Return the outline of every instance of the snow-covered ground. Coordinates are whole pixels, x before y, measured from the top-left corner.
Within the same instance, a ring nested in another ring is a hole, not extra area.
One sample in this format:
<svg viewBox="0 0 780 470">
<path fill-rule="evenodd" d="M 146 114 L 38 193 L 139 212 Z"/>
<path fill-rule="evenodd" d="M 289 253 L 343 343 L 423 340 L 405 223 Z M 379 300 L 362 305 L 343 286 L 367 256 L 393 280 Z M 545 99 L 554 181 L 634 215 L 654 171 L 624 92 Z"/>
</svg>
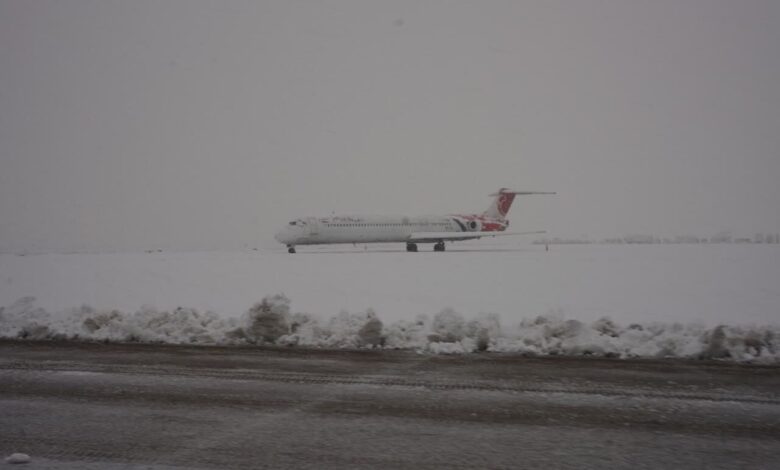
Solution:
<svg viewBox="0 0 780 470">
<path fill-rule="evenodd" d="M 695 355 L 708 347 L 713 337 L 740 338 L 738 348 L 775 354 L 780 321 L 780 245 L 702 245 L 550 246 L 550 251 L 526 241 L 466 242 L 448 246 L 446 253 L 406 253 L 401 245 L 301 247 L 297 255 L 288 255 L 284 249 L 246 252 L 0 255 L 0 306 L 0 335 L 15 336 L 33 318 L 51 334 L 99 338 L 103 337 L 182 342 L 228 342 L 252 336 L 247 309 L 267 295 L 284 294 L 292 303 L 281 302 L 282 330 L 288 329 L 281 341 L 336 346 L 378 342 L 355 336 L 371 317 L 382 321 L 372 327 L 385 344 L 404 347 L 426 347 L 436 350 L 470 349 L 487 340 L 491 349 L 537 352 L 612 352 L 625 355 Z M 740 328 L 716 329 L 722 324 Z"/>
</svg>

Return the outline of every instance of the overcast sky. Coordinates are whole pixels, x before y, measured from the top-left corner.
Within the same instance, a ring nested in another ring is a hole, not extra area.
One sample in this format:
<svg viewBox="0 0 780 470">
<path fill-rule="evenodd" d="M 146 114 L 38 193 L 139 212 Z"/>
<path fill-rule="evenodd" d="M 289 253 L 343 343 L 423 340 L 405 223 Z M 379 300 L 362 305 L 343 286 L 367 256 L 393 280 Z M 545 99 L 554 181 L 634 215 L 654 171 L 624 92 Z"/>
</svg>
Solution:
<svg viewBox="0 0 780 470">
<path fill-rule="evenodd" d="M 552 236 L 603 236 L 636 233 L 709 235 L 726 230 L 745 235 L 780 231 L 780 2 L 723 0 L 573 1 L 162 1 L 0 0 L 0 251 L 34 251 L 239 248 L 243 246 L 273 246 L 276 227 L 297 216 L 337 213 L 417 214 L 483 211 L 496 188 L 558 191 L 559 195 L 519 198 L 510 214 L 515 229 L 547 229 Z"/>
</svg>

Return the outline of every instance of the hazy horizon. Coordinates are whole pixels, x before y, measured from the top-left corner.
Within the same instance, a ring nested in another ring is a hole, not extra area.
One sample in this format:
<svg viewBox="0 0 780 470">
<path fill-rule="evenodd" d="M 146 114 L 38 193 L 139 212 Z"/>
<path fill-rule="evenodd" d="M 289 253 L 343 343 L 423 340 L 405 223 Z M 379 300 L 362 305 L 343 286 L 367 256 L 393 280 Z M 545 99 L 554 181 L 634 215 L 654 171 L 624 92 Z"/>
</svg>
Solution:
<svg viewBox="0 0 780 470">
<path fill-rule="evenodd" d="M 549 236 L 601 238 L 635 233 L 710 236 L 726 230 L 741 236 L 780 232 L 780 28 L 780 3 L 773 1 L 440 1 L 218 2 L 196 1 L 48 1 L 0 0 L 0 252 L 230 249 L 274 245 L 273 232 L 292 217 L 335 213 L 426 214 L 484 210 L 498 187 L 559 192 L 556 196 L 518 198 L 509 217 L 515 230 L 547 230 Z"/>
</svg>

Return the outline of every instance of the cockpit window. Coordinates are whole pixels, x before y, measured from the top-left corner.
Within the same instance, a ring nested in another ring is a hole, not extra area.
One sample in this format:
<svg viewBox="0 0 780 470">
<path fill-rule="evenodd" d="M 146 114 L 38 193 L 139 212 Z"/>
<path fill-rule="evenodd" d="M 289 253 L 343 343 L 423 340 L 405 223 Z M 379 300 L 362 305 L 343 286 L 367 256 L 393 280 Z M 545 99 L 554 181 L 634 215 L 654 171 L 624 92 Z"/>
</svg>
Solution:
<svg viewBox="0 0 780 470">
<path fill-rule="evenodd" d="M 294 226 L 296 225 L 296 221 L 291 221 L 290 220 L 289 225 Z"/>
</svg>

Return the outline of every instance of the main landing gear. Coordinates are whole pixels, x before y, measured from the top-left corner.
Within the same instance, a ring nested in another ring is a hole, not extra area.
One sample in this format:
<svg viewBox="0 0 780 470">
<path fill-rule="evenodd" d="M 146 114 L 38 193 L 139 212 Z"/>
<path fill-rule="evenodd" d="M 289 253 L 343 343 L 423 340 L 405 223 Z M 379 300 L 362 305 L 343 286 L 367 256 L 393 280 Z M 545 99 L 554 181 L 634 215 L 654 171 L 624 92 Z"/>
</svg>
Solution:
<svg viewBox="0 0 780 470">
<path fill-rule="evenodd" d="M 288 253 L 292 254 L 296 253 L 295 247 L 293 246 L 288 246 Z"/>
<path fill-rule="evenodd" d="M 443 241 L 441 241 L 434 244 L 433 249 L 436 252 L 441 252 L 445 251 L 445 245 Z M 417 252 L 418 250 L 417 244 L 413 243 L 407 243 L 406 248 L 407 252 Z"/>
</svg>

